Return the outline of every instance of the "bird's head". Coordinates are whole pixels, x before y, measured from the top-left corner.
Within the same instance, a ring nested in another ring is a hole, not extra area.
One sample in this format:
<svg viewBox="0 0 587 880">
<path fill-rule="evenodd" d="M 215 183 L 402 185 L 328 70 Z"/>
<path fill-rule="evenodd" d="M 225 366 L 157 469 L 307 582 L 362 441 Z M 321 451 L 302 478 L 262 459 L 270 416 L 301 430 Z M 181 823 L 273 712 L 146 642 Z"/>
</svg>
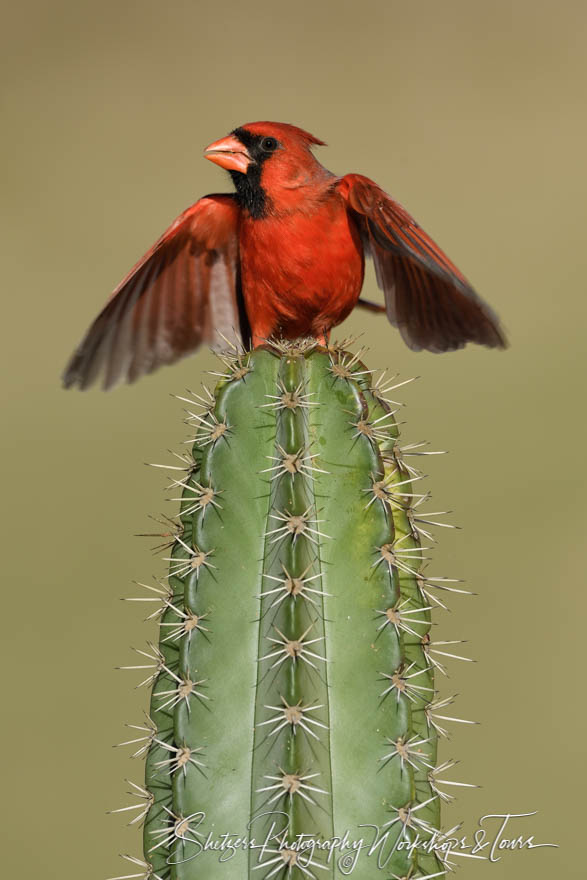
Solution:
<svg viewBox="0 0 587 880">
<path fill-rule="evenodd" d="M 312 147 L 325 143 L 306 131 L 290 124 L 269 122 L 255 122 L 234 129 L 230 135 L 209 145 L 204 152 L 204 156 L 230 172 L 242 205 L 255 218 L 261 218 L 267 214 L 295 209 L 299 201 L 307 196 L 306 190 L 331 177 L 312 154 Z"/>
</svg>

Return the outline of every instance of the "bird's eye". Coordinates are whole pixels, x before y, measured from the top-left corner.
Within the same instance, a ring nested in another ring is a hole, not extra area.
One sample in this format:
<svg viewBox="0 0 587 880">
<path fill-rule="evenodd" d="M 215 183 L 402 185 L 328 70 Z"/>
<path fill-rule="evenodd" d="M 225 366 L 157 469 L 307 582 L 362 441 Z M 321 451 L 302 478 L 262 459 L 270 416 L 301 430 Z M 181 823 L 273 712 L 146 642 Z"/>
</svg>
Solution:
<svg viewBox="0 0 587 880">
<path fill-rule="evenodd" d="M 264 137 L 261 143 L 261 148 L 266 152 L 272 152 L 276 150 L 278 146 L 277 140 L 271 137 Z"/>
</svg>

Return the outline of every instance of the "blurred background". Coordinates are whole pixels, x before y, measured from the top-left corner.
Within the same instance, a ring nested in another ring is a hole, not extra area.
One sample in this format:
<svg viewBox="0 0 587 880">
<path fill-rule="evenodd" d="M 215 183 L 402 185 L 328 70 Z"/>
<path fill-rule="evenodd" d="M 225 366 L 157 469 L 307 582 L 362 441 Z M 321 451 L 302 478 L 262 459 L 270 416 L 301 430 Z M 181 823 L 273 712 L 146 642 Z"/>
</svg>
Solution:
<svg viewBox="0 0 587 880">
<path fill-rule="evenodd" d="M 465 579 L 478 596 L 453 599 L 451 614 L 438 613 L 438 638 L 466 638 L 475 664 L 453 663 L 442 693 L 460 693 L 455 714 L 480 721 L 479 727 L 458 727 L 440 754 L 462 761 L 450 777 L 480 784 L 444 811 L 447 824 L 461 821 L 471 837 L 484 813 L 536 813 L 511 829 L 561 847 L 507 854 L 496 864 L 466 860 L 460 877 L 507 880 L 577 875 L 583 808 L 585 698 L 581 696 L 584 610 L 584 369 L 587 175 L 586 58 L 587 6 L 578 0 L 399 2 L 392 0 L 274 3 L 130 0 L 20 2 L 2 10 L 3 208 L 2 422 L 3 652 L 3 871 L 7 877 L 105 878 L 132 872 L 117 853 L 140 854 L 139 834 L 105 811 L 131 803 L 125 778 L 141 783 L 142 765 L 111 745 L 127 738 L 123 722 L 139 723 L 148 696 L 134 674 L 113 667 L 137 662 L 131 649 L 158 635 L 143 606 L 119 601 L 165 569 L 137 532 L 156 531 L 147 515 L 175 512 L 164 496 L 165 477 L 143 463 L 169 461 L 188 436 L 175 394 L 198 386 L 215 361 L 205 352 L 110 394 L 62 392 L 59 372 L 87 326 L 120 278 L 180 211 L 204 193 L 229 189 L 228 175 L 202 158 L 203 147 L 239 124 L 264 118 L 299 124 L 329 143 L 318 156 L 331 171 L 366 173 L 407 207 L 501 315 L 512 344 L 506 353 L 472 349 L 441 356 L 410 352 L 383 318 L 358 312 L 338 334 L 362 333 L 369 365 L 420 378 L 403 391 L 406 442 L 425 440 L 451 454 L 426 460 L 433 509 L 450 508 L 461 531 L 441 530 L 434 571 Z M 364 295 L 377 296 L 371 268 Z"/>
</svg>

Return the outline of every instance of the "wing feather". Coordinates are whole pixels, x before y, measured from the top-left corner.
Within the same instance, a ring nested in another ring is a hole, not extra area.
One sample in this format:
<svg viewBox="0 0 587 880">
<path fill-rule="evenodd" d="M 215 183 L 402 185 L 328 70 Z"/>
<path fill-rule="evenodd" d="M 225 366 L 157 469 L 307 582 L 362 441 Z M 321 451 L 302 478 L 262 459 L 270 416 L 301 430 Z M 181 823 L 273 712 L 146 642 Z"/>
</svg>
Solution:
<svg viewBox="0 0 587 880">
<path fill-rule="evenodd" d="M 88 388 L 102 372 L 104 389 L 110 388 L 121 381 L 133 382 L 141 376 L 195 351 L 201 343 L 218 344 L 218 329 L 227 336 L 239 339 L 249 336 L 238 280 L 238 237 L 239 209 L 234 197 L 227 195 L 211 195 L 200 200 L 180 215 L 117 287 L 89 329 L 67 365 L 63 378 L 65 387 Z M 221 316 L 222 327 L 216 327 L 216 316 Z"/>
<path fill-rule="evenodd" d="M 426 349 L 436 353 L 462 348 L 468 341 L 492 347 L 506 347 L 506 340 L 495 313 L 477 294 L 459 270 L 407 212 L 372 181 L 360 175 L 350 174 L 338 180 L 338 188 L 359 224 L 366 250 L 373 258 L 377 282 L 384 293 L 387 317 L 391 323 L 398 327 L 406 343 L 414 350 Z"/>
</svg>

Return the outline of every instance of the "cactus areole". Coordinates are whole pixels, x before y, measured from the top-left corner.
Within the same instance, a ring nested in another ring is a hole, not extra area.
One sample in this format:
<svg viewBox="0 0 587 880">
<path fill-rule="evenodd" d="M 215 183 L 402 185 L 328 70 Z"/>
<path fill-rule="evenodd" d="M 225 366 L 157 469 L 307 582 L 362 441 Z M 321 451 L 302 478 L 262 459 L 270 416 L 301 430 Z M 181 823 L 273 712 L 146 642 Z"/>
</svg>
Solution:
<svg viewBox="0 0 587 880">
<path fill-rule="evenodd" d="M 145 782 L 133 786 L 140 802 L 135 822 L 144 824 L 144 857 L 125 857 L 137 868 L 128 875 L 163 880 L 240 880 L 247 878 L 423 878 L 445 874 L 442 854 L 431 843 L 438 837 L 440 801 L 447 799 L 437 765 L 437 741 L 446 719 L 434 685 L 434 670 L 443 667 L 431 637 L 431 606 L 443 606 L 438 590 L 452 589 L 423 569 L 421 538 L 433 524 L 419 505 L 426 501 L 413 460 L 418 444 L 402 448 L 385 381 L 376 382 L 358 357 L 338 347 L 318 348 L 315 342 L 300 341 L 224 356 L 225 369 L 213 394 L 190 401 L 191 418 L 197 427 L 192 456 L 183 456 L 185 473 L 172 472 L 181 511 L 168 539 L 169 579 L 151 590 L 161 641 L 142 652 L 153 694 L 146 723 L 136 726 L 135 756 L 146 756 Z"/>
</svg>

